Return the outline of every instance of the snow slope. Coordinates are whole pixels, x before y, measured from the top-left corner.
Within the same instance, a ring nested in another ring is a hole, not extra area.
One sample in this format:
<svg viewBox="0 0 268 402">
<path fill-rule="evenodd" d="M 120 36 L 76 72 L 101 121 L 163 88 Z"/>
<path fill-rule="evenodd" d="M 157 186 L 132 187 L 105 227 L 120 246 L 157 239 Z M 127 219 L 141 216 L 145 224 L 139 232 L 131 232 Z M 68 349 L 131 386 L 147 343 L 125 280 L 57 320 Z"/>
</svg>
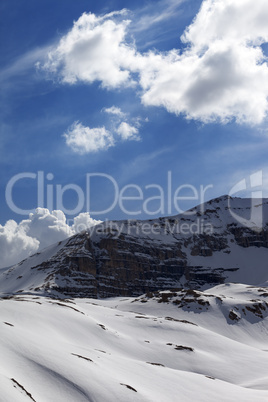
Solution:
<svg viewBox="0 0 268 402">
<path fill-rule="evenodd" d="M 94 401 L 98 402 L 129 401 L 186 402 L 191 401 L 208 402 L 223 401 L 263 402 L 268 400 L 268 316 L 267 303 L 268 289 L 238 284 L 226 284 L 209 289 L 204 292 L 184 290 L 176 292 L 157 292 L 136 298 L 89 299 L 55 299 L 32 296 L 12 296 L 0 299 L 0 376 L 0 402 L 75 402 Z"/>
<path fill-rule="evenodd" d="M 12 267 L 8 268 L 4 268 L 0 270 L 0 288 L 4 286 L 4 294 L 8 294 L 13 293 L 15 288 L 18 290 L 18 285 L 21 290 L 28 289 L 34 287 L 43 286 L 46 280 L 47 276 L 47 272 L 42 270 L 32 272 L 32 268 L 40 265 L 44 262 L 48 260 L 66 246 L 66 243 L 70 240 L 68 239 L 64 240 L 64 241 L 54 244 L 31 256 Z"/>
</svg>

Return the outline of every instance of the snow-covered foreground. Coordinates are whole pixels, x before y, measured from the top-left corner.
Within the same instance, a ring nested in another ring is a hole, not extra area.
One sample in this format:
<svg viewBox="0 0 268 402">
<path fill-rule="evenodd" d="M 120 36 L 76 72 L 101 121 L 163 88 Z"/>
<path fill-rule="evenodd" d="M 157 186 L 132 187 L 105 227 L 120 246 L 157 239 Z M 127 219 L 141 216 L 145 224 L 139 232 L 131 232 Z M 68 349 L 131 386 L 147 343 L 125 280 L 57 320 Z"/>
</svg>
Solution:
<svg viewBox="0 0 268 402">
<path fill-rule="evenodd" d="M 268 289 L 251 287 L 237 284 L 224 284 L 204 292 L 182 291 L 176 293 L 162 292 L 140 297 L 124 299 L 120 298 L 101 300 L 88 299 L 60 300 L 31 296 L 17 296 L 7 299 L 0 299 L 0 376 L 1 402 L 34 401 L 38 402 L 127 401 L 207 401 L 268 401 L 268 312 L 266 303 Z"/>
</svg>

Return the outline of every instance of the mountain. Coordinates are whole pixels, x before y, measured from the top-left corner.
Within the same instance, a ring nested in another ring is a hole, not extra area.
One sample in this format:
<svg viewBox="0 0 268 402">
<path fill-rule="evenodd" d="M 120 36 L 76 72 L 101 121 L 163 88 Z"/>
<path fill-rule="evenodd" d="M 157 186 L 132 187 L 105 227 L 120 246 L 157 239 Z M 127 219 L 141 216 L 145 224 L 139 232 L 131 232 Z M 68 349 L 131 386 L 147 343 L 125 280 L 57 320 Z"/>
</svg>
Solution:
<svg viewBox="0 0 268 402">
<path fill-rule="evenodd" d="M 167 289 L 198 289 L 203 290 L 227 282 L 243 283 L 252 285 L 265 284 L 268 279 L 267 263 L 268 259 L 268 199 L 257 200 L 234 198 L 224 196 L 210 201 L 177 216 L 144 221 L 133 220 L 105 222 L 46 249 L 32 256 L 18 264 L 0 272 L 0 295 L 19 294 L 53 295 L 59 297 L 89 297 L 138 296 L 144 293 Z"/>
<path fill-rule="evenodd" d="M 232 198 L 225 196 L 208 202 L 177 216 L 146 221 L 114 221 L 106 222 L 50 247 L 12 267 L 0 271 L 0 367 L 1 401 L 32 402 L 46 401 L 69 402 L 156 401 L 207 402 L 220 401 L 266 402 L 268 398 L 268 350 L 267 345 L 268 323 L 268 200 L 255 200 Z"/>
</svg>

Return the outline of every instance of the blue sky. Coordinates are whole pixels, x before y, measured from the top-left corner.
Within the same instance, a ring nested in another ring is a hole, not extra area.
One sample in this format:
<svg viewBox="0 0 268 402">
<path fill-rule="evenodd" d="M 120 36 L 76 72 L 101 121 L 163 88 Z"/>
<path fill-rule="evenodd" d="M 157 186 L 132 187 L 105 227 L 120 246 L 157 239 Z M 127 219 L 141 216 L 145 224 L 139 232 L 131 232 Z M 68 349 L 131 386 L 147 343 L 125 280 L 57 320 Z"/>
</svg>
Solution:
<svg viewBox="0 0 268 402">
<path fill-rule="evenodd" d="M 0 3 L 1 51 L 0 66 L 1 98 L 0 127 L 1 131 L 0 144 L 1 166 L 0 185 L 1 225 L 12 219 L 18 222 L 28 217 L 28 213 L 20 215 L 11 208 L 5 197 L 6 187 L 16 174 L 44 172 L 44 203 L 38 206 L 37 191 L 37 180 L 28 177 L 17 181 L 14 185 L 12 195 L 14 204 L 26 211 L 41 207 L 64 210 L 66 216 L 71 219 L 80 212 L 89 212 L 94 219 L 145 218 L 178 213 L 173 204 L 170 211 L 167 205 L 167 176 L 172 177 L 172 194 L 181 186 L 189 186 L 180 192 L 181 196 L 193 195 L 192 187 L 196 188 L 198 197 L 180 202 L 180 208 L 185 209 L 200 202 L 200 186 L 209 186 L 204 198 L 209 199 L 228 193 L 236 183 L 258 171 L 263 171 L 263 194 L 267 196 L 267 109 L 268 84 L 267 51 L 268 31 L 267 27 L 268 7 L 265 1 L 240 0 L 236 2 L 219 0 L 140 1 L 28 0 L 9 0 Z M 73 189 L 64 192 L 62 209 L 56 201 L 56 186 L 78 185 L 86 196 L 86 175 L 99 173 L 112 177 L 120 189 L 133 183 L 136 187 L 128 188 L 124 195 L 138 196 L 136 186 L 143 190 L 143 200 L 124 201 L 127 210 L 135 214 L 124 213 L 118 203 L 106 213 L 97 213 L 109 208 L 114 198 L 114 187 L 108 178 L 97 176 L 90 183 L 90 211 L 85 203 L 77 211 L 78 197 Z M 158 198 L 147 204 L 151 214 L 147 214 L 143 207 L 143 201 L 158 194 L 157 187 L 145 188 L 153 184 L 164 189 L 165 206 L 160 211 Z M 47 191 L 54 191 L 53 199 L 47 203 Z"/>
</svg>

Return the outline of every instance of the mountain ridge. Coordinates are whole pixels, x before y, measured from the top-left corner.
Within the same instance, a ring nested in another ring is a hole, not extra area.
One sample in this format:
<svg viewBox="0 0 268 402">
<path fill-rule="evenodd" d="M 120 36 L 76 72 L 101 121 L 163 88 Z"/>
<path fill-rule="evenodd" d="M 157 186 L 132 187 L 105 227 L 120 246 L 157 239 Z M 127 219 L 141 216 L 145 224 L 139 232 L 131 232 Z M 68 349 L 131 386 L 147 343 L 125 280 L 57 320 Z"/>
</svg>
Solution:
<svg viewBox="0 0 268 402">
<path fill-rule="evenodd" d="M 137 296 L 147 292 L 166 289 L 185 288 L 203 289 L 229 281 L 257 285 L 268 281 L 266 265 L 268 258 L 268 199 L 257 200 L 236 198 L 222 196 L 195 207 L 185 213 L 169 217 L 141 221 L 137 220 L 107 221 L 50 247 L 30 257 L 0 274 L 0 294 L 21 294 L 26 293 L 76 297 Z M 250 218 L 261 216 L 263 227 L 259 229 L 256 222 Z"/>
</svg>

